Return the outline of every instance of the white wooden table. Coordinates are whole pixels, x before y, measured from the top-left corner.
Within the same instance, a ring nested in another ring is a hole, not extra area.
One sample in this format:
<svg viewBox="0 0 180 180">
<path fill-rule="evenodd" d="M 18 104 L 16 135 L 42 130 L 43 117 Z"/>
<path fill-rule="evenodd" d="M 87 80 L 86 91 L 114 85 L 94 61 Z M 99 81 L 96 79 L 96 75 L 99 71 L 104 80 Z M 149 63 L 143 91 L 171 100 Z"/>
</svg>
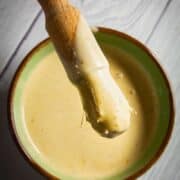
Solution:
<svg viewBox="0 0 180 180">
<path fill-rule="evenodd" d="M 74 5 L 80 8 L 82 12 L 86 17 L 91 25 L 106 26 L 128 33 L 146 44 L 159 58 L 159 62 L 161 63 L 168 75 L 172 85 L 177 109 L 176 113 L 175 126 L 172 138 L 165 152 L 159 161 L 144 175 L 139 179 L 146 180 L 180 180 L 180 111 L 178 108 L 180 105 L 180 81 L 180 0 L 95 0 L 71 0 Z M 10 135 L 7 117 L 7 96 L 10 83 L 13 75 L 19 64 L 30 49 L 36 45 L 40 41 L 47 37 L 44 27 L 44 16 L 36 0 L 0 0 L 0 179 L 7 180 L 21 179 L 40 180 L 44 178 L 33 169 L 22 157 L 18 151 Z"/>
</svg>

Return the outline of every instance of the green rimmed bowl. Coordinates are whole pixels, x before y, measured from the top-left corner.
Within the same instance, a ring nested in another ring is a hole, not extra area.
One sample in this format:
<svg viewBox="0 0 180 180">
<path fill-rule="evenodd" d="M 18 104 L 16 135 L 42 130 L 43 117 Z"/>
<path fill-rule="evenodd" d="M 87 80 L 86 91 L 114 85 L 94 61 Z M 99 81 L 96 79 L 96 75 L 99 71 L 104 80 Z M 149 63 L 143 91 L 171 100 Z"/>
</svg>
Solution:
<svg viewBox="0 0 180 180">
<path fill-rule="evenodd" d="M 173 101 L 172 94 L 169 83 L 166 76 L 164 72 L 158 63 L 156 59 L 148 49 L 142 44 L 133 38 L 123 33 L 108 29 L 104 28 L 99 28 L 99 31 L 95 32 L 95 36 L 98 42 L 113 46 L 121 49 L 128 54 L 134 57 L 138 64 L 139 64 L 143 67 L 147 74 L 151 79 L 159 105 L 159 109 L 157 127 L 149 146 L 148 146 L 143 155 L 136 163 L 131 166 L 124 172 L 111 177 L 105 178 L 108 179 L 116 180 L 123 179 L 133 179 L 141 175 L 153 165 L 158 159 L 162 153 L 166 146 L 170 138 L 171 133 L 174 122 L 174 105 Z M 49 177 L 57 179 L 56 177 L 60 177 L 63 179 L 73 179 L 72 177 L 68 177 L 64 176 L 59 172 L 57 172 L 49 166 L 39 157 L 37 152 L 33 148 L 27 134 L 25 130 L 26 128 L 23 120 L 21 107 L 22 101 L 22 96 L 25 85 L 32 71 L 36 66 L 42 59 L 53 51 L 55 51 L 50 40 L 48 39 L 38 45 L 29 53 L 20 66 L 14 77 L 10 91 L 9 101 L 9 105 L 10 121 L 12 131 L 19 148 L 23 154 L 26 159 L 43 174 Z"/>
</svg>

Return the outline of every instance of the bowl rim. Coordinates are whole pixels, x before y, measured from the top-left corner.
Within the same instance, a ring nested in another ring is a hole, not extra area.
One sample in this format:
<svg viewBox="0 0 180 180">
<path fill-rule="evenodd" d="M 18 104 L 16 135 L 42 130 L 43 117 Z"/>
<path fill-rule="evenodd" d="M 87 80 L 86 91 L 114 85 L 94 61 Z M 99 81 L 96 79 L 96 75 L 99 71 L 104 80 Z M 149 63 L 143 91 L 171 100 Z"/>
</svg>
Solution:
<svg viewBox="0 0 180 180">
<path fill-rule="evenodd" d="M 127 180 L 139 178 L 142 175 L 154 165 L 160 158 L 168 144 L 170 140 L 172 133 L 174 125 L 175 112 L 175 108 L 171 86 L 169 82 L 169 80 L 164 70 L 160 64 L 159 65 L 158 59 L 151 51 L 146 45 L 145 45 L 135 38 L 123 32 L 109 28 L 103 27 L 97 27 L 98 31 L 109 34 L 115 35 L 116 37 L 120 37 L 130 41 L 142 49 L 149 55 L 160 71 L 165 81 L 166 85 L 168 89 L 168 93 L 170 102 L 170 117 L 167 132 L 158 150 L 157 151 L 149 161 L 141 168 L 126 178 Z M 16 88 L 17 83 L 22 72 L 25 66 L 31 59 L 31 58 L 34 54 L 36 52 L 45 46 L 51 41 L 49 37 L 39 43 L 27 54 L 18 67 L 15 73 L 11 82 L 11 83 L 8 96 L 8 115 L 9 127 L 11 135 L 14 140 L 19 151 L 27 162 L 38 172 L 42 175 L 48 178 L 55 179 L 59 179 L 45 170 L 32 159 L 26 152 L 24 148 L 22 143 L 19 141 L 18 134 L 16 130 L 14 122 L 13 109 L 13 101 L 14 95 Z"/>
</svg>

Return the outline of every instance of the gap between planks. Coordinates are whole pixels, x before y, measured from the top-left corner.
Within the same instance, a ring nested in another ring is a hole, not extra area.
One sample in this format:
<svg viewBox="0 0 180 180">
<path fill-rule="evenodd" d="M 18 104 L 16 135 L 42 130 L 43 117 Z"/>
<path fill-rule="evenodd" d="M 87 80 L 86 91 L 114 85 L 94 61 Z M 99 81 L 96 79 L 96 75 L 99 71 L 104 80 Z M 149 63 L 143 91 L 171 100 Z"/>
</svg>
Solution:
<svg viewBox="0 0 180 180">
<path fill-rule="evenodd" d="M 30 33 L 37 21 L 42 13 L 42 10 L 40 10 L 35 17 L 29 27 L 20 41 L 12 54 L 8 60 L 1 73 L 0 74 L 0 81 L 6 71 L 13 60 L 15 56 L 16 55 L 23 44 L 23 43 L 26 39 Z"/>
<path fill-rule="evenodd" d="M 145 42 L 145 44 L 149 44 L 148 43 L 150 40 L 152 36 L 156 30 L 160 22 L 167 10 L 169 6 L 172 1 L 173 0 L 168 0 L 168 1 L 165 6 L 158 19 L 157 20 L 157 21 L 154 26 L 151 32 Z"/>
</svg>

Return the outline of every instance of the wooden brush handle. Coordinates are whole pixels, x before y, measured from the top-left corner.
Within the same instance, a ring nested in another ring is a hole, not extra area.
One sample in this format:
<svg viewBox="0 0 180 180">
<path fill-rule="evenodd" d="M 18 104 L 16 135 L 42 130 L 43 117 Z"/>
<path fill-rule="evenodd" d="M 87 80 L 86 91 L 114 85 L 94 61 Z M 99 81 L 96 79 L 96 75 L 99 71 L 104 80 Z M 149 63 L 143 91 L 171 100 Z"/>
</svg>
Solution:
<svg viewBox="0 0 180 180">
<path fill-rule="evenodd" d="M 75 58 L 73 58 L 74 40 L 77 27 L 79 20 L 79 11 L 72 6 L 68 3 L 68 0 L 38 0 L 44 11 L 46 19 L 46 28 L 51 38 L 60 57 L 62 58 L 66 61 L 71 61 Z"/>
<path fill-rule="evenodd" d="M 69 4 L 67 0 L 38 0 L 42 7 L 45 13 L 46 19 L 46 27 L 60 57 L 64 65 L 68 75 L 72 82 L 74 82 L 80 90 L 82 89 L 83 106 L 86 111 L 86 114 L 88 114 L 88 118 L 94 128 L 104 136 L 111 137 L 119 134 L 125 131 L 129 127 L 131 114 L 130 109 L 128 102 L 116 83 L 111 74 L 109 70 L 108 62 L 106 58 L 99 47 L 87 23 L 76 9 Z M 81 87 L 85 86 L 85 88 Z"/>
</svg>

